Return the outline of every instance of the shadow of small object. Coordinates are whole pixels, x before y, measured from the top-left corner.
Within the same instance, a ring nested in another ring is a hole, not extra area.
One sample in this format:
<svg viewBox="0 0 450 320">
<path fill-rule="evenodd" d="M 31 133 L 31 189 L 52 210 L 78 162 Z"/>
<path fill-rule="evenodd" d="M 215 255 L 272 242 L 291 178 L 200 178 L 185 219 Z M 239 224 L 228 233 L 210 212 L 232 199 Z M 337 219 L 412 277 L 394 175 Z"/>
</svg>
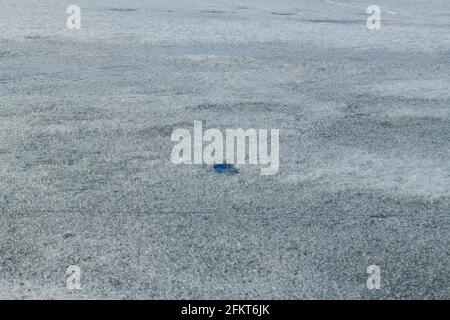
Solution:
<svg viewBox="0 0 450 320">
<path fill-rule="evenodd" d="M 122 12 L 134 12 L 139 10 L 140 9 L 130 8 L 110 8 L 109 11 Z"/>
<path fill-rule="evenodd" d="M 233 165 L 229 164 L 215 164 L 213 167 L 216 173 L 220 174 L 233 175 L 238 173 L 239 172 Z"/>
<path fill-rule="evenodd" d="M 76 234 L 70 233 L 67 233 L 63 234 L 63 239 L 68 239 L 76 236 L 74 235 Z"/>
</svg>

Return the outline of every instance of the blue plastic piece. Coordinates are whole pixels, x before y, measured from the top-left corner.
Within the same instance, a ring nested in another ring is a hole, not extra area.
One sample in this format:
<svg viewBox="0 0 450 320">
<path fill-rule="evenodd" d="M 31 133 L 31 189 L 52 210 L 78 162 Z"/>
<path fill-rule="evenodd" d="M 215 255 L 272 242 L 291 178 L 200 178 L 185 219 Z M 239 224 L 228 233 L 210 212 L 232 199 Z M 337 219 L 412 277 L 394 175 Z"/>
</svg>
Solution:
<svg viewBox="0 0 450 320">
<path fill-rule="evenodd" d="M 214 167 L 213 167 L 216 173 L 223 174 L 231 175 L 239 173 L 238 172 L 238 171 L 233 165 L 227 164 L 215 164 Z"/>
</svg>

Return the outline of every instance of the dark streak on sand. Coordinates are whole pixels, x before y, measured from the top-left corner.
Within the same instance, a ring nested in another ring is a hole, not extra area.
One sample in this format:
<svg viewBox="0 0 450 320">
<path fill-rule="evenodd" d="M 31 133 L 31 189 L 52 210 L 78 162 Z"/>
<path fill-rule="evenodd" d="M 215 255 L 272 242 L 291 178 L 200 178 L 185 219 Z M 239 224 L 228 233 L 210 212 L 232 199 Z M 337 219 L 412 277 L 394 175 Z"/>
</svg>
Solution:
<svg viewBox="0 0 450 320">
<path fill-rule="evenodd" d="M 203 12 L 201 13 L 217 14 L 223 14 L 227 13 L 226 11 L 216 10 L 205 10 L 200 12 Z"/>
<path fill-rule="evenodd" d="M 140 9 L 130 8 L 110 8 L 109 11 L 124 12 L 134 12 L 139 10 Z"/>
<path fill-rule="evenodd" d="M 285 16 L 290 16 L 295 15 L 295 13 L 283 12 L 273 12 L 270 14 L 274 15 Z"/>
</svg>

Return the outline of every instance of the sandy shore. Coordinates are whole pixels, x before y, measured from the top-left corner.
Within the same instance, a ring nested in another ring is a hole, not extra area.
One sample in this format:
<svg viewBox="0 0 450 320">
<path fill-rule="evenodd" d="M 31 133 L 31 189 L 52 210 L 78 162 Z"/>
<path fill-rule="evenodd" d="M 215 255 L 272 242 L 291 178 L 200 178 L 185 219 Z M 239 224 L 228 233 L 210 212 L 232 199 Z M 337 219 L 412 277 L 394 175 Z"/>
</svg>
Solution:
<svg viewBox="0 0 450 320">
<path fill-rule="evenodd" d="M 0 64 L 0 298 L 201 298 L 206 299 L 225 298 L 345 298 L 368 299 L 393 298 L 449 298 L 450 208 L 450 39 L 448 35 L 449 4 L 444 1 L 378 1 L 382 11 L 382 30 L 371 31 L 366 28 L 366 1 L 226 1 L 126 1 L 77 1 L 82 13 L 82 30 L 68 30 L 65 25 L 67 4 L 56 1 L 4 1 L 0 14 Z M 220 176 L 207 165 L 174 165 L 170 160 L 172 131 L 177 128 L 192 128 L 194 120 L 203 120 L 207 128 L 280 128 L 280 172 L 263 178 L 255 166 L 240 166 L 238 175 Z M 65 269 L 70 265 L 80 266 L 82 290 L 67 290 Z M 367 266 L 379 265 L 382 273 L 381 290 L 367 290 Z"/>
</svg>

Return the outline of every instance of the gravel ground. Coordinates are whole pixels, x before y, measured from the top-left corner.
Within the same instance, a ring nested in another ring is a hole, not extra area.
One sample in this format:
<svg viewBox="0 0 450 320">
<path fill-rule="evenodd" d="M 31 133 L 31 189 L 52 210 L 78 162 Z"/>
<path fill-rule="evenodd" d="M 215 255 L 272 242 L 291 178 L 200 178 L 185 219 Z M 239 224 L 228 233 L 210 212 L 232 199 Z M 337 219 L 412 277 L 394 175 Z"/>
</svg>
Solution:
<svg viewBox="0 0 450 320">
<path fill-rule="evenodd" d="M 289 0 L 247 1 L 141 1 L 37 1 L 2 0 L 0 7 L 0 221 L 0 298 L 27 299 L 161 298 L 206 299 L 323 299 L 441 299 L 450 298 L 450 161 L 450 2 L 441 0 L 419 1 L 376 0 L 382 11 L 382 29 L 369 31 L 366 27 L 366 9 L 373 1 Z M 193 127 L 194 120 L 202 120 L 206 128 L 280 128 L 280 170 L 276 176 L 261 176 L 258 167 L 243 165 L 237 175 L 218 175 L 207 165 L 174 165 L 170 160 L 172 130 Z M 81 6 L 82 30 L 67 30 L 65 10 L 71 3 Z M 66 289 L 66 269 L 71 264 L 81 268 L 81 290 Z M 369 290 L 366 285 L 368 265 L 381 267 L 381 289 Z"/>
</svg>

